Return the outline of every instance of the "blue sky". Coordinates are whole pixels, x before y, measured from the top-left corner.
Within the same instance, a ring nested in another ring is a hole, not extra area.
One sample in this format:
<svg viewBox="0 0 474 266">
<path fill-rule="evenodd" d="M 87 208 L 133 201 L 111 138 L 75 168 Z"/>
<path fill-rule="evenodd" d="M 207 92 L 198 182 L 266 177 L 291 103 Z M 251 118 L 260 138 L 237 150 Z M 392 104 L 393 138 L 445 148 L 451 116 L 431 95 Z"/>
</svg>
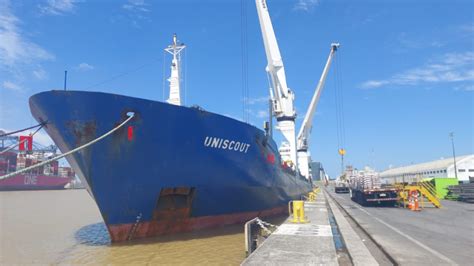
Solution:
<svg viewBox="0 0 474 266">
<path fill-rule="evenodd" d="M 328 55 L 331 42 L 338 41 L 342 45 L 329 75 L 315 118 L 310 144 L 313 160 L 321 161 L 333 177 L 341 170 L 337 148 L 343 142 L 347 151 L 346 162 L 361 167 L 368 164 L 379 169 L 451 156 L 449 132 L 454 131 L 457 155 L 474 153 L 474 25 L 472 1 L 385 1 L 273 0 L 268 4 L 286 69 L 288 83 L 296 95 L 296 106 L 301 122 Z M 11 130 L 35 124 L 28 110 L 28 97 L 36 92 L 62 88 L 64 70 L 68 70 L 68 89 L 103 91 L 163 101 L 163 68 L 168 76 L 170 58 L 163 53 L 174 32 L 187 45 L 185 63 L 186 105 L 197 104 L 210 111 L 242 119 L 241 44 L 241 1 L 160 1 L 126 0 L 118 1 L 32 0 L 16 1 L 0 0 L 0 128 Z M 266 60 L 254 0 L 246 0 L 248 53 L 249 115 L 251 123 L 260 128 L 266 116 L 268 84 L 265 72 Z M 344 141 L 338 141 L 337 105 L 343 101 Z M 335 101 L 336 87 L 343 93 L 342 101 Z M 43 133 L 37 140 L 47 144 L 47 138 Z M 339 82 L 334 81 L 337 69 Z"/>
</svg>

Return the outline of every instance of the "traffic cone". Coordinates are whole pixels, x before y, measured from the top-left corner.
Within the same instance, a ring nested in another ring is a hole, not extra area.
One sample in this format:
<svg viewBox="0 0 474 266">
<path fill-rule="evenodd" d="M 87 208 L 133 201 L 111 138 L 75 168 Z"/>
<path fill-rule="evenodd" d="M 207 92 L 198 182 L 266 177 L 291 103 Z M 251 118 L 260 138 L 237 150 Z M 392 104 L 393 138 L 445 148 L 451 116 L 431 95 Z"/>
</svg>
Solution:
<svg viewBox="0 0 474 266">
<path fill-rule="evenodd" d="M 414 197 L 414 205 L 412 210 L 415 211 L 420 211 L 419 206 L 418 195 L 418 191 L 417 191 Z"/>
</svg>

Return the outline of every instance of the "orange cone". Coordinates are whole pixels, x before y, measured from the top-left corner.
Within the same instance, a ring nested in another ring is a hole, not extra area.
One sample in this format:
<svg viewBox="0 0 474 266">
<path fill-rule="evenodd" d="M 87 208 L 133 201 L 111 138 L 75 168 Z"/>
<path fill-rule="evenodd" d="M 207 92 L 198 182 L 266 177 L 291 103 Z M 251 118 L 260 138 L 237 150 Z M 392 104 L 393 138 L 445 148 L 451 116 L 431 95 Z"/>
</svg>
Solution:
<svg viewBox="0 0 474 266">
<path fill-rule="evenodd" d="M 419 194 L 418 191 L 415 191 L 414 198 L 414 205 L 412 210 L 415 211 L 420 211 L 419 207 L 418 194 Z"/>
</svg>

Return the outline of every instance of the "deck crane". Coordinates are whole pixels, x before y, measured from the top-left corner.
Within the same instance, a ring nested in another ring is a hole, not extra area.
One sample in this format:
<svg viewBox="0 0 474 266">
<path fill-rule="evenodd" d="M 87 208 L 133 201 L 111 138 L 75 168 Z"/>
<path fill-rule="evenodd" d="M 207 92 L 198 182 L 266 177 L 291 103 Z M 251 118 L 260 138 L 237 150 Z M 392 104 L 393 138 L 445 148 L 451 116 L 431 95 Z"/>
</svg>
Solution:
<svg viewBox="0 0 474 266">
<path fill-rule="evenodd" d="M 323 71 L 309 106 L 300 129 L 299 133 L 297 137 L 297 144 L 298 166 L 300 173 L 308 179 L 310 178 L 309 167 L 310 160 L 309 143 L 309 136 L 311 132 L 314 114 L 321 95 L 330 66 L 335 53 L 339 47 L 339 43 L 332 43 L 330 53 Z"/>
<path fill-rule="evenodd" d="M 272 105 L 272 115 L 277 119 L 277 127 L 282 133 L 286 141 L 282 143 L 279 149 L 282 161 L 286 162 L 290 161 L 294 170 L 298 168 L 296 145 L 295 125 L 296 113 L 293 104 L 294 98 L 294 94 L 288 87 L 286 81 L 286 77 L 283 63 L 268 10 L 267 5 L 265 0 L 256 0 L 256 5 L 268 63 L 266 70 L 270 76 L 272 88 L 270 90 L 270 94 Z"/>
</svg>

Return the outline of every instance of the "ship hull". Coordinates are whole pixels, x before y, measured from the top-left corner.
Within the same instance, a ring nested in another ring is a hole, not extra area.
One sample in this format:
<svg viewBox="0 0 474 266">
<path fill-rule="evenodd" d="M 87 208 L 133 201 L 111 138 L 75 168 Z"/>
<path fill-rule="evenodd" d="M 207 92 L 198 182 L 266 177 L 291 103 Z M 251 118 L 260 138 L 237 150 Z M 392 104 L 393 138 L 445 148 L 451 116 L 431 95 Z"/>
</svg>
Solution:
<svg viewBox="0 0 474 266">
<path fill-rule="evenodd" d="M 243 122 L 196 108 L 181 107 L 159 102 L 105 93 L 64 91 L 53 91 L 36 94 L 29 99 L 32 115 L 40 122 L 47 121 L 46 130 L 61 151 L 66 152 L 106 133 L 126 119 L 129 112 L 134 112 L 134 119 L 108 137 L 87 148 L 68 157 L 68 161 L 85 184 L 98 206 L 113 242 L 177 232 L 188 231 L 242 222 L 258 216 L 262 217 L 284 213 L 289 200 L 298 199 L 312 188 L 311 183 L 282 166 L 275 143 L 263 131 Z"/>
<path fill-rule="evenodd" d="M 31 174 L 21 174 L 9 178 L 0 180 L 0 191 L 30 190 L 55 190 L 64 189 L 65 187 L 72 179 L 70 178 L 54 176 L 41 175 Z"/>
</svg>

